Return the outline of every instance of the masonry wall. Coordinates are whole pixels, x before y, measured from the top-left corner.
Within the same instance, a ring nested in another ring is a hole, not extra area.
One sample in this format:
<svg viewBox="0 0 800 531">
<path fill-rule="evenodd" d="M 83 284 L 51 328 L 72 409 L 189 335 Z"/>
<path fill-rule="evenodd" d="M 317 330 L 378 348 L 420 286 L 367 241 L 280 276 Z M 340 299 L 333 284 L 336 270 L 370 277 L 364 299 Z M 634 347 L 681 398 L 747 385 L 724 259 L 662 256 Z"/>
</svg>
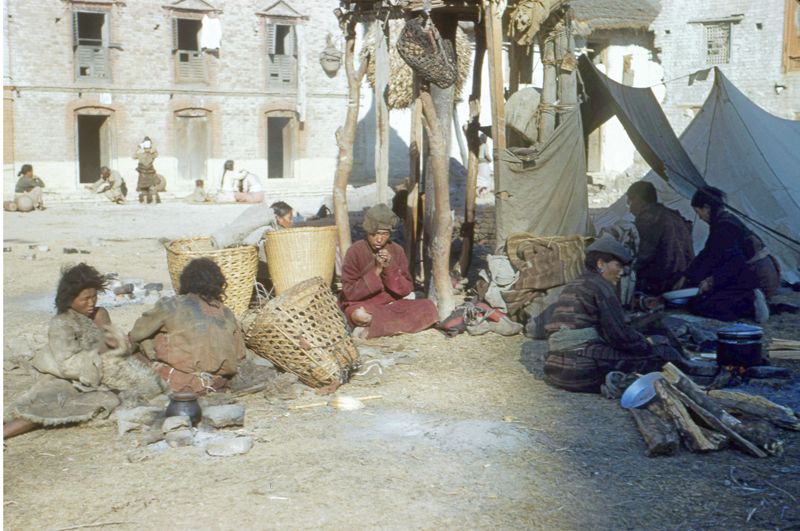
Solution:
<svg viewBox="0 0 800 531">
<path fill-rule="evenodd" d="M 718 67 L 745 95 L 770 113 L 789 119 L 796 119 L 800 112 L 800 71 L 789 74 L 782 72 L 782 56 L 785 0 L 765 0 L 757 2 L 746 0 L 672 0 L 662 3 L 661 12 L 652 25 L 667 84 L 667 94 L 663 104 L 666 114 L 678 134 L 684 130 L 710 91 L 713 83 L 713 75 L 706 81 L 695 81 L 690 87 L 685 79 L 676 79 L 708 66 L 705 59 L 706 44 L 703 24 L 691 22 L 743 15 L 740 21 L 731 24 L 730 61 Z M 778 95 L 775 85 L 786 86 Z"/>
<path fill-rule="evenodd" d="M 298 128 L 293 179 L 267 179 L 266 115 L 271 111 L 298 112 L 298 99 L 295 93 L 285 94 L 269 89 L 266 82 L 266 47 L 264 18 L 256 15 L 276 3 L 271 0 L 210 3 L 221 9 L 222 41 L 219 57 L 207 53 L 208 84 L 179 84 L 175 82 L 171 18 L 186 15 L 163 8 L 170 1 L 146 0 L 114 4 L 110 9 L 110 42 L 119 44 L 122 49 L 110 49 L 111 80 L 105 81 L 75 81 L 72 41 L 72 6 L 87 6 L 54 0 L 7 0 L 7 38 L 10 76 L 4 81 L 13 98 L 14 137 L 13 141 L 14 169 L 30 162 L 52 191 L 74 192 L 80 188 L 76 138 L 78 113 L 109 115 L 110 139 L 110 164 L 135 185 L 135 163 L 131 156 L 144 135 L 150 136 L 160 153 L 155 168 L 167 178 L 170 192 L 190 191 L 194 183 L 177 181 L 175 118 L 178 111 L 189 109 L 207 113 L 211 137 L 205 179 L 212 184 L 220 179 L 224 159 L 229 159 L 261 176 L 268 190 L 268 200 L 287 191 L 301 193 L 328 193 L 332 183 L 337 153 L 334 132 L 344 121 L 347 88 L 343 67 L 333 79 L 325 75 L 318 61 L 329 34 L 341 41 L 341 34 L 330 3 L 323 0 L 291 0 L 290 7 L 308 18 L 302 25 L 303 45 L 298 49 L 306 82 L 305 119 Z M 13 179 L 5 178 L 4 192 L 13 190 Z"/>
</svg>

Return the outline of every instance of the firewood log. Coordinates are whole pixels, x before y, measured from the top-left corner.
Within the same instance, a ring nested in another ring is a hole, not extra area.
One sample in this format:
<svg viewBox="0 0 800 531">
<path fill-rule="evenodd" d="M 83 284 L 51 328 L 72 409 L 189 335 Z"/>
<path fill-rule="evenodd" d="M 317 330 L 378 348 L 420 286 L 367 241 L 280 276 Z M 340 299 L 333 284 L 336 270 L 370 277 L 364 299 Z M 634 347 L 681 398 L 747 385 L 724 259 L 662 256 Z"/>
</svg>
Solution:
<svg viewBox="0 0 800 531">
<path fill-rule="evenodd" d="M 680 439 L 673 425 L 663 420 L 653 413 L 646 409 L 629 409 L 630 412 L 647 446 L 645 453 L 648 457 L 652 457 L 660 455 L 672 455 L 678 448 L 680 444 Z"/>
<path fill-rule="evenodd" d="M 655 390 L 665 409 L 670 416 L 683 442 L 690 451 L 697 452 L 701 452 L 712 451 L 718 449 L 718 445 L 708 439 L 699 426 L 694 422 L 686 408 L 677 397 L 668 382 L 663 380 L 658 380 L 654 382 Z"/>
<path fill-rule="evenodd" d="M 731 438 L 733 444 L 747 453 L 756 457 L 767 457 L 767 454 L 757 446 L 744 437 L 740 435 L 704 408 L 695 402 L 681 391 L 677 389 L 667 382 L 656 382 L 660 384 L 675 396 L 677 400 L 687 407 L 705 423 L 711 428 L 724 434 Z"/>
<path fill-rule="evenodd" d="M 766 420 L 751 418 L 744 418 L 740 425 L 733 428 L 737 433 L 746 438 L 771 455 L 779 455 L 783 453 L 784 447 L 783 442 L 778 435 L 778 429 Z"/>
<path fill-rule="evenodd" d="M 711 443 L 715 445 L 717 450 L 728 448 L 730 445 L 730 438 L 723 434 L 713 430 L 706 428 L 702 426 L 698 426 L 704 435 Z"/>
<path fill-rule="evenodd" d="M 676 366 L 669 362 L 662 367 L 661 372 L 665 379 L 703 408 L 719 419 L 725 424 L 730 427 L 736 426 L 741 422 L 724 410 L 722 406 L 710 398 L 706 394 L 701 388 L 690 379 Z"/>
<path fill-rule="evenodd" d="M 763 397 L 740 392 L 721 390 L 712 390 L 707 394 L 725 408 L 736 413 L 741 413 L 766 420 L 780 427 L 791 430 L 800 431 L 800 418 L 789 408 L 774 403 Z"/>
</svg>

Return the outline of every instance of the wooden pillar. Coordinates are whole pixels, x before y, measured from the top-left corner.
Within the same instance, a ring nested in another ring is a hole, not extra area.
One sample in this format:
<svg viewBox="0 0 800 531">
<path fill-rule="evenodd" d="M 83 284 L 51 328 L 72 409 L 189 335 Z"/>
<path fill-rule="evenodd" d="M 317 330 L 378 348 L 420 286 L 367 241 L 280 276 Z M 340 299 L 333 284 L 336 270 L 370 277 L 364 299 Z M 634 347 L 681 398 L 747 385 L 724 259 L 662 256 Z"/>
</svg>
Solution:
<svg viewBox="0 0 800 531">
<path fill-rule="evenodd" d="M 543 86 L 540 107 L 540 113 L 538 137 L 540 143 L 545 142 L 555 129 L 555 111 L 554 106 L 556 102 L 557 94 L 557 81 L 555 59 L 555 44 L 551 33 L 547 27 L 543 26 L 539 32 L 540 38 L 540 49 L 544 51 L 542 52 L 543 74 Z"/>
<path fill-rule="evenodd" d="M 429 96 L 434 106 L 443 144 L 441 151 L 435 153 L 431 145 L 431 134 L 427 126 L 429 153 L 429 158 L 424 185 L 425 203 L 423 223 L 424 235 L 424 263 L 426 287 L 429 298 L 437 299 L 437 288 L 434 263 L 444 251 L 449 267 L 450 246 L 434 249 L 436 235 L 443 230 L 439 223 L 441 215 L 440 209 L 444 208 L 448 215 L 448 227 L 451 227 L 450 218 L 449 186 L 445 187 L 448 193 L 446 201 L 437 197 L 439 186 L 432 174 L 439 163 L 445 168 L 445 180 L 449 182 L 449 157 L 451 141 L 451 127 L 455 89 L 454 84 L 444 89 L 432 83 L 420 89 L 421 98 L 425 91 Z M 431 17 L 442 39 L 450 42 L 455 50 L 455 35 L 457 27 L 457 18 L 433 10 Z M 442 157 L 442 161 L 434 161 L 434 157 Z M 424 114 L 430 114 L 424 106 Z"/>
<path fill-rule="evenodd" d="M 390 129 L 389 110 L 386 101 L 386 91 L 388 84 L 390 72 L 390 62 L 388 46 L 388 36 L 381 21 L 375 21 L 376 46 L 375 51 L 375 82 L 374 93 L 376 128 L 375 147 L 375 168 L 377 195 L 377 203 L 387 203 L 389 144 L 389 133 Z"/>
<path fill-rule="evenodd" d="M 434 231 L 429 247 L 432 260 L 432 279 L 431 286 L 441 320 L 445 318 L 456 308 L 450 280 L 449 262 L 452 230 L 450 212 L 449 187 L 449 172 L 444 131 L 433 99 L 427 87 L 422 87 L 420 91 L 420 101 L 422 102 L 424 123 L 429 142 L 431 174 L 434 186 L 433 201 L 429 195 L 426 199 L 427 203 L 435 202 L 434 215 Z"/>
<path fill-rule="evenodd" d="M 408 194 L 406 208 L 406 217 L 404 226 L 405 250 L 409 263 L 409 269 L 413 278 L 417 273 L 419 231 L 420 195 L 420 172 L 422 144 L 422 105 L 419 99 L 417 83 L 415 79 L 415 93 L 411 119 L 409 154 L 409 177 L 407 183 Z"/>
<path fill-rule="evenodd" d="M 518 91 L 519 87 L 520 69 L 520 61 L 524 53 L 521 47 L 512 39 L 509 46 L 509 89 L 508 93 L 509 97 L 513 94 Z"/>
<path fill-rule="evenodd" d="M 577 105 L 577 76 L 576 72 L 577 64 L 573 51 L 575 47 L 574 39 L 571 29 L 571 13 L 566 13 L 564 20 L 557 25 L 558 37 L 556 50 L 558 50 L 556 57 L 559 64 L 559 78 L 558 85 L 559 95 L 558 100 L 561 105 Z"/>
<path fill-rule="evenodd" d="M 343 258 L 351 243 L 349 220 L 346 192 L 347 185 L 352 172 L 353 163 L 354 145 L 360 101 L 360 89 L 367 65 L 367 61 L 363 62 L 357 71 L 354 64 L 356 35 L 355 33 L 356 23 L 349 14 L 336 10 L 342 28 L 345 35 L 345 66 L 348 84 L 348 104 L 344 125 L 336 131 L 336 141 L 339 150 L 333 190 L 334 215 L 337 228 L 338 240 L 340 254 Z"/>
<path fill-rule="evenodd" d="M 506 148 L 505 104 L 502 53 L 502 12 L 496 0 L 483 0 L 486 48 L 488 53 L 488 59 L 490 86 L 490 93 L 492 116 L 492 138 L 494 146 L 495 155 Z M 495 171 L 495 180 L 498 172 Z M 493 160 L 497 161 L 496 155 Z M 495 170 L 497 165 L 495 161 Z"/>
<path fill-rule="evenodd" d="M 461 230 L 462 245 L 458 268 L 461 276 L 466 277 L 470 267 L 474 242 L 475 222 L 475 208 L 478 168 L 479 162 L 478 158 L 480 143 L 479 139 L 481 87 L 482 79 L 481 72 L 486 49 L 483 29 L 476 25 L 475 31 L 476 41 L 472 77 L 472 90 L 469 99 L 469 119 L 466 129 L 466 134 L 469 151 L 467 169 L 466 196 L 463 224 Z"/>
</svg>

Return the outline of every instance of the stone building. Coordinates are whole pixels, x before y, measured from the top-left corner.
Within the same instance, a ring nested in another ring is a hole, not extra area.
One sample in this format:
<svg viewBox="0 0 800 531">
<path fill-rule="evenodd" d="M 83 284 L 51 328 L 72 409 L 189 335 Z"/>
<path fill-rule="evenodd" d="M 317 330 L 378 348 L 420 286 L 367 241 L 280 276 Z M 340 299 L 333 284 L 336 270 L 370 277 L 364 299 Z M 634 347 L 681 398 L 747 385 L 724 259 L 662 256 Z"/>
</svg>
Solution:
<svg viewBox="0 0 800 531">
<path fill-rule="evenodd" d="M 659 13 L 659 5 L 653 0 L 574 0 L 571 4 L 574 10 L 577 48 L 586 52 L 599 69 L 611 79 L 624 85 L 640 87 L 652 87 L 659 101 L 664 95 L 664 87 L 658 84 L 662 81 L 663 70 L 655 54 L 654 36 L 649 27 Z M 613 117 L 590 135 L 587 140 L 587 170 L 595 183 L 611 187 L 614 183 L 614 178 L 625 171 L 637 160 L 638 154 L 618 119 Z"/>
<path fill-rule="evenodd" d="M 693 72 L 715 66 L 719 67 L 730 81 L 759 106 L 772 114 L 789 119 L 800 119 L 800 16 L 798 0 L 767 0 L 756 2 L 745 0 L 671 0 L 662 2 L 661 10 L 652 25 L 667 86 L 666 97 L 662 103 L 666 114 L 677 133 L 682 132 L 700 108 L 713 84 L 713 73 L 705 80 L 689 77 Z"/>
<path fill-rule="evenodd" d="M 260 176 L 267 190 L 267 199 L 330 193 L 337 155 L 334 133 L 343 122 L 347 104 L 344 68 L 329 77 L 320 66 L 320 54 L 328 42 L 341 43 L 340 31 L 330 3 L 323 0 L 211 0 L 4 0 L 4 139 L 5 193 L 12 191 L 17 169 L 24 163 L 31 163 L 50 189 L 68 194 L 97 179 L 101 164 L 120 171 L 132 187 L 136 180 L 134 150 L 147 134 L 160 152 L 155 168 L 167 178 L 168 192 L 189 192 L 197 179 L 204 179 L 212 189 L 218 185 L 226 158 Z"/>
</svg>

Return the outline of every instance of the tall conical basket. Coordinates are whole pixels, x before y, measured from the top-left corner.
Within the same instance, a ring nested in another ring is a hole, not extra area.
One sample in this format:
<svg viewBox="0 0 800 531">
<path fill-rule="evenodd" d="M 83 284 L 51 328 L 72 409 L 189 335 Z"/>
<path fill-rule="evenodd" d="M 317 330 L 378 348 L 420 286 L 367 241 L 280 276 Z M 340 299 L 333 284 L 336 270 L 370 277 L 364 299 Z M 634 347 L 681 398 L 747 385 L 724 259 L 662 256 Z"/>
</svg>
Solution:
<svg viewBox="0 0 800 531">
<path fill-rule="evenodd" d="M 276 294 L 280 294 L 300 282 L 316 276 L 320 277 L 328 286 L 332 282 L 334 271 L 337 238 L 335 225 L 322 227 L 302 227 L 279 230 L 266 233 L 264 246 L 269 271 Z"/>
<path fill-rule="evenodd" d="M 227 282 L 225 303 L 231 310 L 237 318 L 241 317 L 248 308 L 254 286 L 258 264 L 258 254 L 257 247 L 252 245 L 241 246 L 222 249 L 215 249 L 211 244 L 210 238 L 204 237 L 175 240 L 166 245 L 168 268 L 172 284 L 177 294 L 180 290 L 180 275 L 186 265 L 193 259 L 203 257 L 209 258 L 218 264 Z"/>
<path fill-rule="evenodd" d="M 297 375 L 302 382 L 314 388 L 324 387 L 336 383 L 347 383 L 352 372 L 359 366 L 359 355 L 345 326 L 345 319 L 328 284 L 321 277 L 314 277 L 297 284 L 264 305 L 261 309 L 248 311 L 243 319 L 246 345 L 257 354 L 269 360 L 279 368 Z"/>
</svg>

